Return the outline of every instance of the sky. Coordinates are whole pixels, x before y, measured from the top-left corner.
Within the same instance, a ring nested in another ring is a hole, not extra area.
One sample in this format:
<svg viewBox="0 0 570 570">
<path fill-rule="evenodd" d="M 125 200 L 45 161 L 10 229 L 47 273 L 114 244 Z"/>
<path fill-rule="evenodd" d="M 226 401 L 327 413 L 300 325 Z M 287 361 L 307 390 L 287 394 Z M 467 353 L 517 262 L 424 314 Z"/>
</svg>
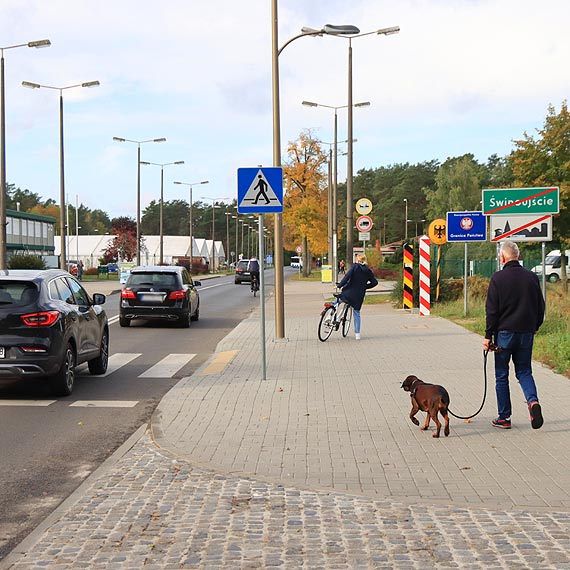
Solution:
<svg viewBox="0 0 570 570">
<path fill-rule="evenodd" d="M 164 200 L 188 200 L 189 187 L 172 184 L 175 180 L 190 183 L 208 180 L 210 184 L 193 187 L 193 199 L 231 199 L 237 196 L 237 168 L 273 164 L 273 141 L 271 57 L 271 0 L 167 0 L 159 3 L 148 0 L 0 0 L 0 48 L 48 38 L 52 47 L 5 49 L 6 181 L 60 203 L 59 90 L 23 88 L 22 80 L 58 88 L 98 80 L 100 87 L 63 90 L 64 110 L 65 185 L 68 202 L 106 211 L 110 216 L 136 216 L 137 176 L 137 144 L 112 141 L 114 136 L 140 141 L 165 137 L 166 143 L 141 143 L 141 160 L 161 164 L 184 160 L 186 164 L 164 166 Z M 364 33 L 399 25 L 401 33 L 388 36 L 373 34 L 353 39 L 353 103 L 370 102 L 370 107 L 354 108 L 354 171 L 400 163 L 415 163 L 472 153 L 482 163 L 491 155 L 507 156 L 525 131 L 532 136 L 542 126 L 550 103 L 558 109 L 568 95 L 567 61 L 570 54 L 570 3 L 566 0 L 350 0 L 278 0 L 279 47 L 298 34 L 304 26 L 320 29 L 326 24 L 352 24 Z M 282 154 L 304 129 L 311 129 L 323 142 L 333 142 L 334 110 L 324 107 L 305 107 L 303 99 L 338 108 L 348 104 L 348 39 L 326 36 L 295 39 L 279 56 Z M 160 197 L 160 166 L 141 166 L 141 209 Z M 347 110 L 338 109 L 338 141 L 347 139 Z M 345 157 L 339 158 L 339 182 L 346 178 Z"/>
</svg>

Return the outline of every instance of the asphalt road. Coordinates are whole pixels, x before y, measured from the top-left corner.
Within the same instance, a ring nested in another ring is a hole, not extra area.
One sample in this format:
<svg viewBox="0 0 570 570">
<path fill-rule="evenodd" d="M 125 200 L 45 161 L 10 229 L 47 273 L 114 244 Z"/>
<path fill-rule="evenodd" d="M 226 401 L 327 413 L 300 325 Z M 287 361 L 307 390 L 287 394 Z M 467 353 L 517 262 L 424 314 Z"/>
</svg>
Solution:
<svg viewBox="0 0 570 570">
<path fill-rule="evenodd" d="M 86 365 L 81 366 L 72 397 L 54 399 L 42 380 L 21 382 L 0 381 L 0 560 L 32 530 L 141 425 L 147 422 L 161 398 L 180 378 L 191 375 L 215 350 L 217 343 L 258 305 L 259 298 L 254 299 L 247 284 L 235 285 L 233 276 L 204 280 L 200 289 L 200 320 L 187 329 L 181 329 L 167 323 L 133 323 L 129 328 L 120 328 L 114 316 L 118 315 L 119 294 L 110 295 L 105 305 L 110 321 L 110 364 L 108 373 L 105 377 L 90 376 Z M 267 271 L 267 292 L 272 293 L 273 273 Z"/>
</svg>

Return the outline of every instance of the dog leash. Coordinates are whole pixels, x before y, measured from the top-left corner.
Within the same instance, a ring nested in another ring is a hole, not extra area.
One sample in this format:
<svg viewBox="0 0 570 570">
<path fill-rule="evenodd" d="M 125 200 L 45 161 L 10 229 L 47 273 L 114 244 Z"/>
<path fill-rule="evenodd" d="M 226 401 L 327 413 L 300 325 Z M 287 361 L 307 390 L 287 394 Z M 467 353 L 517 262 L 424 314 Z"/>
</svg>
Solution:
<svg viewBox="0 0 570 570">
<path fill-rule="evenodd" d="M 486 398 L 487 392 L 487 386 L 488 382 L 487 377 L 487 359 L 489 351 L 495 351 L 500 352 L 502 349 L 491 342 L 488 350 L 483 350 L 484 362 L 484 392 L 482 402 L 478 410 L 473 414 L 469 416 L 461 416 L 454 414 L 448 407 L 448 412 L 454 417 L 458 419 L 466 420 L 471 419 L 480 413 L 484 406 Z"/>
</svg>

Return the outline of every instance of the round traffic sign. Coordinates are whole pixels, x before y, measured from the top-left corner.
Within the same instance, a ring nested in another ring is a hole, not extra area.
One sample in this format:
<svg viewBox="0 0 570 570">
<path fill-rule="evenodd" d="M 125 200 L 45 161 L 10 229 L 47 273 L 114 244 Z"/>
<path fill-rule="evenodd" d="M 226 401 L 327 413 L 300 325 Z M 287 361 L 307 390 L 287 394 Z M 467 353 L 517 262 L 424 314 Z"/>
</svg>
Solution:
<svg viewBox="0 0 570 570">
<path fill-rule="evenodd" d="M 356 227 L 360 232 L 364 232 L 369 231 L 371 230 L 373 226 L 373 222 L 371 218 L 366 215 L 364 215 L 357 218 L 356 223 Z"/>
<path fill-rule="evenodd" d="M 445 244 L 447 240 L 446 233 L 446 228 L 447 222 L 443 219 L 436 219 L 430 223 L 428 231 L 428 235 L 432 243 L 436 245 L 441 245 Z"/>
<path fill-rule="evenodd" d="M 360 215 L 365 215 L 370 214 L 371 211 L 373 206 L 371 201 L 366 198 L 362 198 L 357 201 L 356 206 L 356 212 Z"/>
<path fill-rule="evenodd" d="M 302 252 L 302 248 L 301 246 L 297 246 L 296 248 L 296 252 L 299 254 L 303 253 Z"/>
</svg>

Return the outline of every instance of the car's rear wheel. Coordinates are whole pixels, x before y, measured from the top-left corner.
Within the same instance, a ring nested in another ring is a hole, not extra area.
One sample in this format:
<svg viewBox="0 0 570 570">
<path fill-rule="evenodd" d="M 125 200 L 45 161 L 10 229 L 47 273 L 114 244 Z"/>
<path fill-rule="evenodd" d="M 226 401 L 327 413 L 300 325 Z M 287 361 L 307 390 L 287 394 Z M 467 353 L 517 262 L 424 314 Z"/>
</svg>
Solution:
<svg viewBox="0 0 570 570">
<path fill-rule="evenodd" d="M 99 356 L 92 360 L 88 361 L 88 367 L 91 374 L 98 375 L 104 374 L 107 371 L 109 354 L 109 335 L 107 330 L 105 330 L 102 336 L 100 346 L 100 352 Z"/>
<path fill-rule="evenodd" d="M 120 316 L 119 319 L 119 323 L 120 327 L 129 327 L 130 325 L 130 319 Z"/>
<path fill-rule="evenodd" d="M 186 313 L 182 314 L 179 318 L 178 322 L 178 326 L 181 328 L 188 328 L 190 327 L 191 317 L 190 310 Z"/>
<path fill-rule="evenodd" d="M 67 396 L 71 394 L 74 386 L 76 361 L 74 349 L 70 343 L 68 343 L 60 369 L 57 373 L 50 377 L 50 381 L 53 393 L 57 396 Z"/>
</svg>

